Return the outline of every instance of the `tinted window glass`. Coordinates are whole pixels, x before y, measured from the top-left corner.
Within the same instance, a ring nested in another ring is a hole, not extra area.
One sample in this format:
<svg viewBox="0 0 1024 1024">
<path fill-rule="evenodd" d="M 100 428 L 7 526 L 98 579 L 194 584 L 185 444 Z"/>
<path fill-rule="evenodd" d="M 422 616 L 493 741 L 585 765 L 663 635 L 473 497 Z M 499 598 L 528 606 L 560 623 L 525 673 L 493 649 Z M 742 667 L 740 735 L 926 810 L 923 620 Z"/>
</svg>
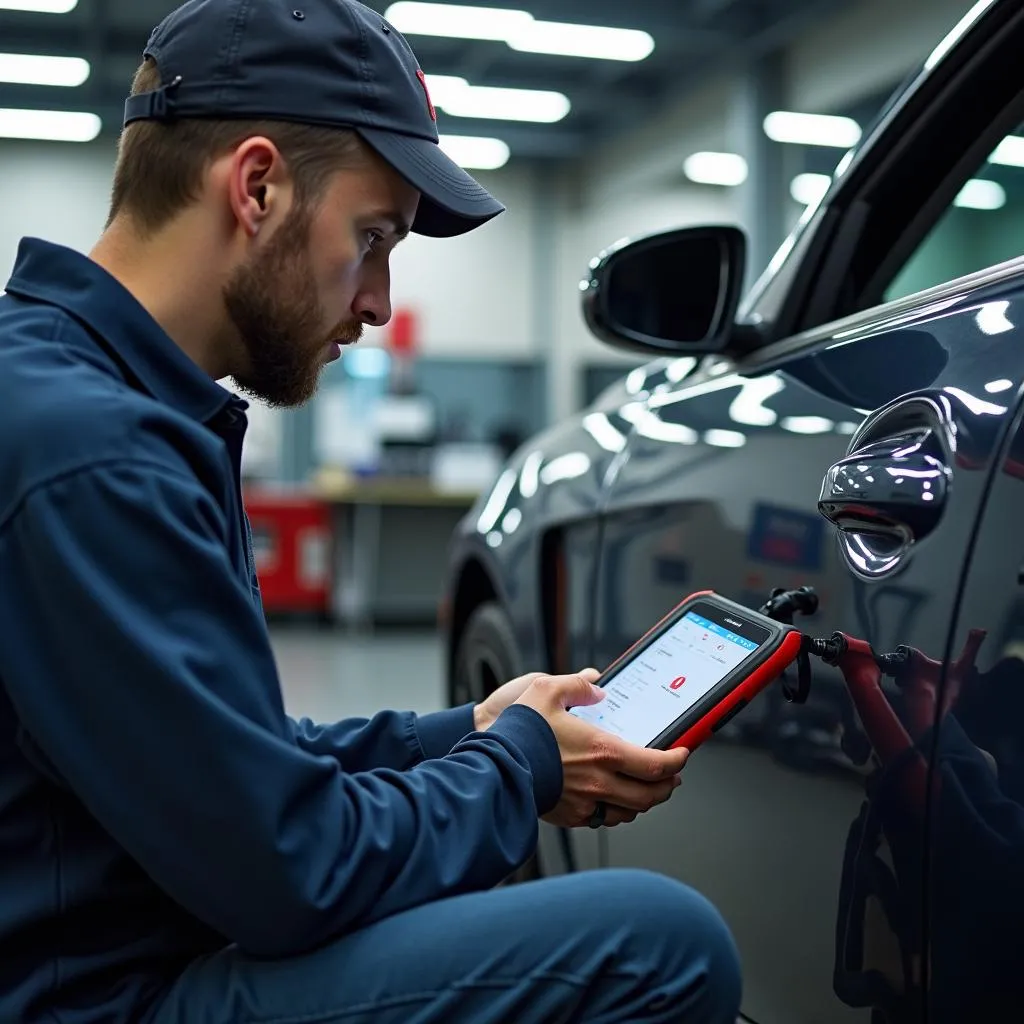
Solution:
<svg viewBox="0 0 1024 1024">
<path fill-rule="evenodd" d="M 967 182 L 954 201 L 887 289 L 883 298 L 894 300 L 1006 261 L 1024 254 L 1024 127 L 1002 141 L 985 165 Z"/>
</svg>

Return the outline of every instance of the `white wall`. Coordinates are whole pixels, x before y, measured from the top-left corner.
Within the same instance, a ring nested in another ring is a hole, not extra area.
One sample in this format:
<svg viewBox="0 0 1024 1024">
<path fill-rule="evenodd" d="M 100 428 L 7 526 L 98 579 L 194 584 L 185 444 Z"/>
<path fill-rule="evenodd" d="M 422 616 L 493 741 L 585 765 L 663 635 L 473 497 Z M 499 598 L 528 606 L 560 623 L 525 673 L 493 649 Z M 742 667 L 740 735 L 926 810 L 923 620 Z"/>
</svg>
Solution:
<svg viewBox="0 0 1024 1024">
<path fill-rule="evenodd" d="M 90 249 L 101 232 L 106 219 L 115 150 L 115 143 L 81 145 L 65 144 L 41 144 L 0 141 L 0 279 L 5 284 L 13 265 L 19 240 L 28 234 L 84 251 Z"/>
<path fill-rule="evenodd" d="M 431 356 L 469 356 L 477 358 L 532 358 L 538 345 L 532 325 L 531 261 L 534 177 L 526 169 L 513 165 L 498 172 L 477 174 L 478 181 L 506 205 L 506 212 L 479 229 L 454 239 L 436 239 L 412 236 L 397 248 L 392 258 L 392 298 L 394 307 L 411 306 L 417 310 L 423 334 L 423 354 Z"/>
<path fill-rule="evenodd" d="M 508 212 L 482 228 L 461 238 L 440 240 L 412 237 L 399 247 L 393 259 L 393 299 L 395 306 L 410 305 L 420 313 L 424 354 L 501 359 L 533 356 L 536 340 L 531 326 L 530 259 L 533 175 L 514 167 L 478 178 L 506 204 Z M 8 279 L 20 238 L 31 234 L 87 252 L 101 233 L 106 217 L 116 148 L 114 142 L 82 145 L 0 141 L 0 286 Z"/>
</svg>

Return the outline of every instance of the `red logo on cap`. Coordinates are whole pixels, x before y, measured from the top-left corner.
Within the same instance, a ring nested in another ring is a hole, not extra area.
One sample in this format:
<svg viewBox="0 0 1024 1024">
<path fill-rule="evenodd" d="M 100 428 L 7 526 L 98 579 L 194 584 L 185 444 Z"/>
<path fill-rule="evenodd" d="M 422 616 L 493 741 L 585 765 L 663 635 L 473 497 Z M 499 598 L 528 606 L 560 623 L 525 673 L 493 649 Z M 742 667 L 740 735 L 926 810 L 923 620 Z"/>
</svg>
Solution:
<svg viewBox="0 0 1024 1024">
<path fill-rule="evenodd" d="M 426 97 L 428 109 L 431 117 L 433 121 L 437 121 L 436 111 L 432 102 L 426 80 L 426 77 L 423 71 L 418 69 L 416 73 L 418 79 L 424 91 Z"/>
</svg>

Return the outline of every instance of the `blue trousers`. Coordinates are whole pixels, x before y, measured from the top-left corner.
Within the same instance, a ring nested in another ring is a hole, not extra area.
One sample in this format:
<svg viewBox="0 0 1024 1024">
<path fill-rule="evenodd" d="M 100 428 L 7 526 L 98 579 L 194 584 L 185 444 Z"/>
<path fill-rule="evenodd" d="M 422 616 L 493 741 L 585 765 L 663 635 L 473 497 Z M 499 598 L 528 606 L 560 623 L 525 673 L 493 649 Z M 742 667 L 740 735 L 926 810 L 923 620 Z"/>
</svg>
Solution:
<svg viewBox="0 0 1024 1024">
<path fill-rule="evenodd" d="M 678 882 L 644 871 L 603 869 L 447 899 L 399 914 L 347 935 L 318 950 L 284 961 L 258 961 L 229 948 L 195 962 L 182 976 L 156 1012 L 151 1024 L 549 1024 L 635 1022 L 703 1024 L 735 1024 L 740 1004 L 740 969 L 735 945 L 720 915 L 705 899 Z"/>
</svg>

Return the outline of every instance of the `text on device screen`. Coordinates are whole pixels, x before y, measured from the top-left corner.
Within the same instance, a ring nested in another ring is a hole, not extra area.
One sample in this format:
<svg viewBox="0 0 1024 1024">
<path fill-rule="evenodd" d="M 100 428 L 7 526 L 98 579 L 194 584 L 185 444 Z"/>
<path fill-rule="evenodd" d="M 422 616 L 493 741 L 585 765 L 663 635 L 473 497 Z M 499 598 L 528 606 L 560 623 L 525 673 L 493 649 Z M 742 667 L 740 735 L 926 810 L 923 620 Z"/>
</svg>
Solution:
<svg viewBox="0 0 1024 1024">
<path fill-rule="evenodd" d="M 691 708 L 758 648 L 758 644 L 694 612 L 689 612 L 621 669 L 603 687 L 606 697 L 596 705 L 572 708 L 571 713 L 634 744 L 646 746 Z"/>
</svg>

